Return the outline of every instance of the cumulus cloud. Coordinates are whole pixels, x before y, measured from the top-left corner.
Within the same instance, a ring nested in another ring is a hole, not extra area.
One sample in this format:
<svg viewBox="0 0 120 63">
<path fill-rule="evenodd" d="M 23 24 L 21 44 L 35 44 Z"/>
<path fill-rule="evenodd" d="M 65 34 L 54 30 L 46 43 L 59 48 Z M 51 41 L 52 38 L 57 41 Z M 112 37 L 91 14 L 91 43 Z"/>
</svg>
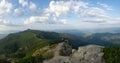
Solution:
<svg viewBox="0 0 120 63">
<path fill-rule="evenodd" d="M 78 1 L 74 0 L 69 0 L 65 1 L 62 0 L 58 1 L 51 1 L 49 2 L 49 6 L 45 8 L 41 9 L 41 11 L 39 12 L 41 12 L 39 16 L 38 14 L 36 15 L 31 14 L 28 19 L 27 17 L 24 22 L 24 24 L 40 23 L 58 24 L 68 24 L 69 21 L 67 21 L 69 15 L 76 15 L 71 17 L 75 17 L 75 19 L 86 19 L 88 20 L 83 20 L 84 22 L 95 23 L 104 23 L 109 20 L 106 20 L 110 18 L 107 14 L 107 11 L 105 10 L 112 10 L 112 8 L 106 4 L 103 4 L 98 2 L 97 4 L 105 8 L 107 9 L 104 9 L 96 6 L 92 6 L 90 3 L 86 2 L 85 2 L 82 0 Z M 29 10 L 36 10 L 37 8 L 36 4 L 33 2 L 26 0 L 19 0 L 19 3 L 22 4 L 23 8 L 25 6 L 27 6 Z M 15 9 L 14 12 L 14 16 L 21 16 L 23 12 L 21 9 Z"/>
<path fill-rule="evenodd" d="M 30 1 L 30 2 L 27 0 L 19 0 L 19 5 L 20 3 L 23 7 L 27 7 L 31 10 L 36 10 L 37 7 L 36 4 Z"/>
<path fill-rule="evenodd" d="M 31 16 L 31 17 L 25 20 L 24 23 L 25 24 L 29 24 L 39 22 L 37 23 L 42 23 L 46 21 L 47 19 L 48 21 L 48 17 L 44 16 Z"/>
<path fill-rule="evenodd" d="M 21 9 L 18 8 L 14 9 L 14 16 L 16 17 L 20 17 L 24 15 L 24 11 Z"/>
<path fill-rule="evenodd" d="M 57 21 L 53 20 L 55 21 L 49 20 L 49 16 L 45 15 L 47 16 L 32 16 L 24 21 L 24 24 L 29 24 L 36 23 L 40 23 L 53 24 L 63 24 L 64 25 L 68 24 L 66 19 L 61 19 L 58 21 Z M 56 20 L 58 20 L 57 18 Z"/>
<path fill-rule="evenodd" d="M 100 8 L 96 7 L 91 7 L 91 6 L 90 4 L 83 1 L 76 1 L 70 0 L 72 1 L 50 1 L 49 6 L 50 7 L 44 8 L 44 9 L 41 14 L 43 16 L 31 16 L 31 17 L 26 19 L 24 22 L 24 24 L 29 24 L 39 22 L 41 23 L 46 22 L 44 23 L 48 22 L 49 24 L 53 23 L 56 24 L 60 23 L 58 24 L 65 24 L 67 23 L 67 19 L 63 18 L 65 19 L 58 18 L 61 16 L 65 16 L 65 17 L 70 14 L 80 14 L 79 16 L 83 18 L 87 18 L 85 17 L 89 18 L 94 19 L 92 18 L 96 18 L 100 19 L 98 18 L 102 19 L 100 18 L 104 19 L 109 17 L 106 12 L 106 11 Z M 28 1 L 29 9 L 32 10 L 36 9 L 36 4 L 35 4 L 32 2 L 29 3 Z M 95 21 L 98 22 L 104 22 L 102 21 Z M 47 21 L 48 20 L 50 21 Z"/>
<path fill-rule="evenodd" d="M 55 15 L 57 17 L 59 17 L 61 15 L 65 15 L 69 13 L 71 11 L 77 12 L 81 9 L 79 8 L 87 8 L 88 6 L 87 5 L 89 4 L 81 1 L 76 1 L 78 2 L 74 1 L 50 1 L 49 6 L 49 7 L 45 9 L 45 12 L 51 13 Z"/>
<path fill-rule="evenodd" d="M 49 14 L 50 15 L 50 19 L 53 20 L 52 24 L 53 23 L 62 23 L 62 22 L 56 22 L 58 21 L 62 21 L 60 20 L 59 19 L 59 18 L 62 14 L 62 16 L 66 16 L 70 14 L 71 12 L 76 13 L 78 13 L 79 12 L 81 8 L 88 8 L 88 3 L 81 1 L 74 1 L 70 0 L 72 1 L 50 1 L 49 6 L 49 7 L 44 9 L 43 13 L 45 14 Z M 65 21 L 63 22 L 64 24 L 66 23 Z M 53 19 L 51 19 L 51 18 L 52 18 Z"/>
<path fill-rule="evenodd" d="M 58 17 L 62 14 L 67 14 L 67 13 L 70 9 L 70 7 L 71 3 L 62 1 L 54 2 L 56 1 L 51 1 L 49 4 L 49 8 L 47 8 L 46 7 L 45 12 L 51 13 L 54 13 L 56 17 L 57 16 Z"/>
<path fill-rule="evenodd" d="M 72 7 L 73 11 L 76 13 L 80 11 L 82 7 L 83 8 L 88 8 L 88 3 L 80 1 L 81 2 L 78 2 L 74 1 Z"/>
<path fill-rule="evenodd" d="M 35 4 L 32 2 L 30 2 L 29 9 L 32 10 L 36 10 L 36 4 Z"/>
<path fill-rule="evenodd" d="M 28 5 L 28 1 L 26 0 L 19 0 L 19 3 L 24 7 Z"/>
<path fill-rule="evenodd" d="M 2 0 L 0 3 L 0 17 L 2 17 L 9 13 L 11 10 L 13 5 L 11 5 L 13 4 L 5 0 Z"/>
<path fill-rule="evenodd" d="M 108 10 L 113 10 L 109 5 L 102 3 L 98 2 L 97 4 L 98 4 Z"/>
</svg>

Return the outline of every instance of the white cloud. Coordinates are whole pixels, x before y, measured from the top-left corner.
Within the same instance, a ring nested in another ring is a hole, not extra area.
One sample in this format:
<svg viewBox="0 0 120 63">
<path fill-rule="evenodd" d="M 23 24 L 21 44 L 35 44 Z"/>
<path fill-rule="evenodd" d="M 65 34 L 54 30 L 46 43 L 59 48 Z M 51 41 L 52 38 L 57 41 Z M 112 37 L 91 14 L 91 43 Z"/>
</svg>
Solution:
<svg viewBox="0 0 120 63">
<path fill-rule="evenodd" d="M 28 5 L 28 1 L 26 0 L 19 0 L 19 3 L 24 7 Z"/>
<path fill-rule="evenodd" d="M 14 16 L 19 17 L 23 16 L 24 15 L 24 11 L 21 9 L 18 8 L 14 9 Z"/>
<path fill-rule="evenodd" d="M 61 21 L 60 19 L 60 24 L 66 25 L 67 24 L 68 24 L 66 19 L 62 19 Z"/>
<path fill-rule="evenodd" d="M 54 24 L 64 24 L 62 25 L 68 24 L 66 19 L 60 19 L 59 21 L 55 21 L 59 19 L 55 18 L 55 20 L 51 21 L 53 20 L 49 20 L 49 16 L 45 15 L 46 16 L 32 16 L 24 21 L 24 24 L 28 24 L 37 23 L 41 23 Z M 53 19 L 54 19 L 54 18 L 53 17 Z"/>
<path fill-rule="evenodd" d="M 37 7 L 36 4 L 30 1 L 29 3 L 28 0 L 19 0 L 19 4 L 21 4 L 24 8 L 26 6 L 27 7 L 31 10 L 36 10 Z"/>
<path fill-rule="evenodd" d="M 103 7 L 108 10 L 113 10 L 111 7 L 106 4 L 105 4 L 98 2 L 97 4 L 101 5 Z"/>
<path fill-rule="evenodd" d="M 13 5 L 12 4 L 12 3 L 5 1 L 7 0 L 2 0 L 0 3 L 0 17 L 2 17 L 9 13 L 11 10 Z"/>
<path fill-rule="evenodd" d="M 62 14 L 67 14 L 67 13 L 70 9 L 70 7 L 71 3 L 69 2 L 60 1 L 54 2 L 56 1 L 51 1 L 49 4 L 49 8 L 46 9 L 46 12 L 52 13 L 56 14 L 54 15 L 58 17 Z"/>
<path fill-rule="evenodd" d="M 36 10 L 36 4 L 35 4 L 32 2 L 30 2 L 29 9 L 32 10 Z"/>
<path fill-rule="evenodd" d="M 90 17 L 103 18 L 108 18 L 109 16 L 107 14 L 105 10 L 95 7 L 94 7 L 81 11 L 80 15 L 84 17 L 84 16 L 87 17 L 92 18 Z"/>
<path fill-rule="evenodd" d="M 83 8 L 88 8 L 88 3 L 80 1 L 81 2 L 73 2 L 73 6 L 72 7 L 74 12 L 76 12 L 76 13 L 80 11 L 82 7 Z"/>
<path fill-rule="evenodd" d="M 76 13 L 78 13 L 81 9 L 82 8 L 87 8 L 88 7 L 88 3 L 81 1 L 74 1 L 70 0 L 72 1 L 50 1 L 49 6 L 49 7 L 44 9 L 43 13 L 48 14 L 50 15 L 50 19 L 54 22 L 51 23 L 62 23 L 62 22 L 56 22 L 61 20 L 59 18 L 62 14 L 62 16 L 66 16 L 70 14 L 71 12 Z M 66 23 L 65 21 L 63 22 L 64 24 Z"/>
<path fill-rule="evenodd" d="M 63 1 L 59 0 L 61 1 L 50 1 L 49 6 L 49 7 L 43 9 L 43 11 L 41 11 L 41 16 L 39 15 L 34 16 L 30 15 L 32 16 L 28 18 L 24 21 L 24 24 L 30 24 L 38 22 L 38 23 L 42 23 L 57 24 L 68 24 L 68 23 L 67 19 L 69 19 L 65 17 L 68 17 L 71 13 L 71 15 L 75 15 L 75 19 L 79 19 L 83 18 L 84 19 L 88 19 L 87 21 L 91 22 L 92 23 L 102 23 L 106 22 L 103 20 L 107 20 L 109 17 L 107 14 L 106 10 L 102 8 L 96 7 L 98 6 L 93 6 L 90 4 L 86 2 L 79 0 L 81 1 L 76 1 L 72 0 L 68 1 Z M 28 2 L 27 5 L 28 6 L 30 10 L 35 10 L 37 8 L 35 3 L 31 2 Z M 106 7 L 108 6 L 103 5 Z M 19 11 L 18 14 L 20 13 L 21 14 Z M 79 18 L 78 16 L 79 14 Z"/>
<path fill-rule="evenodd" d="M 4 19 L 0 19 L 0 25 L 5 25 L 9 24 L 9 21 Z"/>
<path fill-rule="evenodd" d="M 25 20 L 24 23 L 25 24 L 29 24 L 39 22 L 37 23 L 42 23 L 46 21 L 47 19 L 48 21 L 48 17 L 44 16 L 31 16 L 31 17 Z"/>
<path fill-rule="evenodd" d="M 49 6 L 49 8 L 46 8 L 45 11 L 46 12 L 54 14 L 57 18 L 58 17 L 61 15 L 65 15 L 69 13 L 69 11 L 72 11 L 77 12 L 82 8 L 87 8 L 88 6 L 87 5 L 89 4 L 81 1 L 50 1 Z"/>
</svg>

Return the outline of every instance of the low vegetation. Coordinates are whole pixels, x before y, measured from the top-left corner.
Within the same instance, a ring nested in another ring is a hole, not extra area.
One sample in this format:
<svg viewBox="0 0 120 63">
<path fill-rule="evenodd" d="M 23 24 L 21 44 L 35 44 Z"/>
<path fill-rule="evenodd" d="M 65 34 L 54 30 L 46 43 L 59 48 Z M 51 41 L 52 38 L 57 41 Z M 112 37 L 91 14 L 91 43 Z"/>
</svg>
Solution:
<svg viewBox="0 0 120 63">
<path fill-rule="evenodd" d="M 120 47 L 116 47 L 108 46 L 110 47 L 106 47 L 103 49 L 104 55 L 105 63 L 120 63 Z"/>
</svg>

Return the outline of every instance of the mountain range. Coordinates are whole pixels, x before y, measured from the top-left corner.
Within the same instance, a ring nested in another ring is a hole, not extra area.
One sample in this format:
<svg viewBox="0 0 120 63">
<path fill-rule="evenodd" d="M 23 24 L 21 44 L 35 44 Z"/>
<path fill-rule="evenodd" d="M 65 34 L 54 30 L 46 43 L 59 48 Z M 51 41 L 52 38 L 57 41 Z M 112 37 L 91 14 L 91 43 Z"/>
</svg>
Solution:
<svg viewBox="0 0 120 63">
<path fill-rule="evenodd" d="M 70 62 L 77 63 L 87 63 L 87 61 L 90 63 L 96 63 L 96 61 L 100 63 L 104 62 L 109 63 L 117 63 L 120 58 L 119 54 L 117 57 L 116 55 L 120 52 L 119 47 L 113 47 L 116 46 L 120 46 L 119 37 L 120 37 L 120 33 L 84 33 L 78 32 L 80 33 L 74 33 L 74 31 L 70 32 L 69 31 L 66 33 L 45 31 L 33 30 L 29 29 L 27 30 L 18 32 L 9 34 L 0 40 L 0 63 L 36 63 L 50 63 L 48 62 L 56 63 L 56 62 L 53 61 L 57 61 L 57 63 L 63 63 L 63 62 L 72 63 Z M 90 60 L 90 58 L 95 58 L 98 60 L 92 59 Z M 90 50 L 94 50 L 94 52 L 95 54 L 91 54 L 93 53 L 93 51 Z M 113 57 L 113 60 L 111 60 L 111 57 Z M 81 55 L 84 55 L 82 58 Z M 94 56 L 94 55 L 98 55 L 99 56 Z M 84 58 L 87 57 L 88 55 L 88 58 Z M 69 60 L 67 59 L 72 58 Z M 94 57 L 89 57 L 92 56 Z M 105 60 L 107 61 L 102 61 Z M 95 53 L 96 51 L 97 53 Z M 104 54 L 106 55 L 103 55 Z M 60 61 L 61 59 L 61 62 Z"/>
</svg>

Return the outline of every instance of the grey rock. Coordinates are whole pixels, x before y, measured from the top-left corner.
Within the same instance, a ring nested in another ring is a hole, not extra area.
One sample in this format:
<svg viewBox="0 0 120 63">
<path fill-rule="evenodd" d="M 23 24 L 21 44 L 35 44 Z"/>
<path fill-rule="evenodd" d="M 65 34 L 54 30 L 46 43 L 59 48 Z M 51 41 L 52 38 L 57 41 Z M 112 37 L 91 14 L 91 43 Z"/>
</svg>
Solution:
<svg viewBox="0 0 120 63">
<path fill-rule="evenodd" d="M 103 56 L 104 52 L 103 54 L 102 49 L 103 47 L 102 46 L 94 45 L 89 45 L 87 46 L 79 47 L 78 51 L 76 51 L 76 52 L 72 54 L 71 59 L 72 63 L 103 63 Z"/>
<path fill-rule="evenodd" d="M 81 47 L 78 48 L 78 50 L 72 49 L 70 45 L 69 44 L 64 42 L 65 43 L 59 43 L 55 49 L 54 56 L 52 59 L 48 59 L 43 61 L 43 63 L 104 63 L 103 58 L 104 53 L 102 51 L 104 47 L 96 45 L 89 45 Z M 59 53 L 63 52 L 61 53 L 65 55 L 64 56 Z"/>
</svg>

